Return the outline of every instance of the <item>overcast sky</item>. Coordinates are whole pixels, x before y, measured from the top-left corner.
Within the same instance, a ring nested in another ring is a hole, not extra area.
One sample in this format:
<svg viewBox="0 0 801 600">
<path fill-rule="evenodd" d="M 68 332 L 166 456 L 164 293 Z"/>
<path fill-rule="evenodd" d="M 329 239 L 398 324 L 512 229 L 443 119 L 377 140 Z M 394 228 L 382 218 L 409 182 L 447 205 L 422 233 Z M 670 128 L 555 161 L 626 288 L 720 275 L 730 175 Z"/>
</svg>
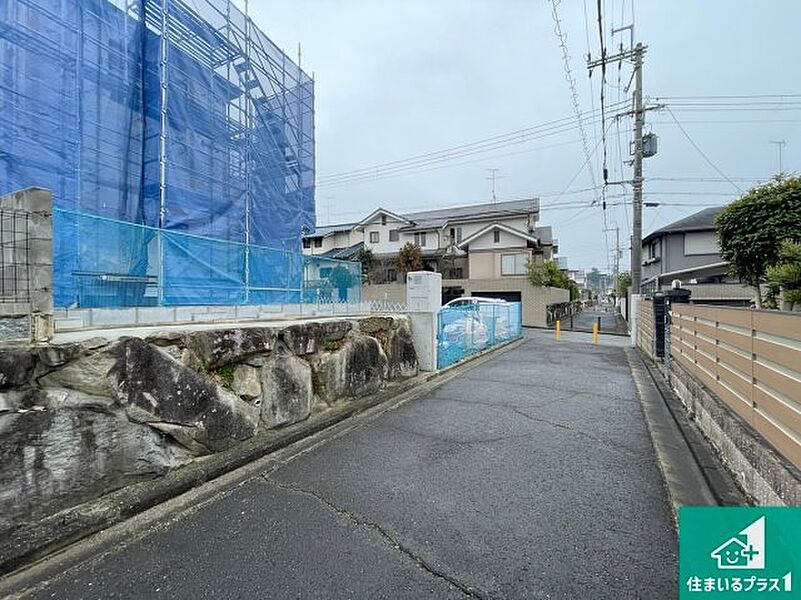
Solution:
<svg viewBox="0 0 801 600">
<path fill-rule="evenodd" d="M 489 168 L 498 168 L 497 199 L 541 196 L 541 224 L 551 225 L 571 268 L 608 267 L 601 209 L 584 207 L 596 197 L 593 191 L 560 196 L 586 160 L 577 129 L 417 168 L 397 176 L 323 186 L 324 177 L 449 148 L 575 115 L 548 0 L 278 1 L 250 0 L 250 14 L 261 29 L 293 57 L 302 43 L 302 67 L 316 78 L 317 210 L 319 224 L 357 220 L 379 206 L 400 212 L 490 200 Z M 646 97 L 801 94 L 801 3 L 797 0 L 641 0 L 634 5 L 636 39 L 648 46 L 643 73 Z M 770 107 L 756 102 L 779 102 L 776 98 L 696 99 L 684 101 L 720 104 L 698 110 L 667 101 L 690 137 L 720 172 L 743 190 L 778 171 L 777 148 L 770 140 L 787 140 L 782 153 L 785 172 L 801 170 L 801 96 Z M 646 200 L 665 203 L 644 211 L 644 233 L 710 205 L 724 204 L 739 194 L 694 148 L 666 111 L 647 114 L 647 129 L 659 135 L 659 154 L 645 161 Z M 585 0 L 564 0 L 558 7 L 582 112 L 600 108 L 599 72 L 592 79 L 592 95 L 584 59 L 589 35 L 590 51 L 597 57 L 599 41 L 595 1 L 586 0 L 589 29 L 585 29 Z M 620 145 L 614 120 L 610 126 L 606 146 L 610 181 L 632 176 L 619 158 L 619 149 L 627 160 L 631 120 L 620 120 Z M 610 228 L 618 224 L 627 269 L 630 208 L 620 205 L 622 192 L 630 200 L 630 188 L 610 186 L 607 219 Z M 628 34 L 609 40 L 608 28 L 632 22 L 631 1 L 603 0 L 607 46 L 628 41 Z M 596 181 L 601 181 L 600 125 L 587 118 L 585 128 Z M 607 103 L 628 97 L 618 86 L 617 65 L 608 70 Z M 586 167 L 570 186 L 568 192 L 593 187 Z M 631 70 L 624 65 L 620 87 L 627 84 Z M 580 207 L 548 208 L 566 202 L 582 203 Z"/>
</svg>

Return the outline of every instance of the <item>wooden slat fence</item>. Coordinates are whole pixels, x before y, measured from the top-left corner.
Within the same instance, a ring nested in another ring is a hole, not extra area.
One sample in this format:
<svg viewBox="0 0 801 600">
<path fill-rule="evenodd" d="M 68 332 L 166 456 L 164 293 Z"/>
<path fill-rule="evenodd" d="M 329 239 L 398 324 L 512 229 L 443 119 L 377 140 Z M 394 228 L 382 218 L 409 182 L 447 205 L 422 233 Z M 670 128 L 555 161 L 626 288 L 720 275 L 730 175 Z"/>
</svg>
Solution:
<svg viewBox="0 0 801 600">
<path fill-rule="evenodd" d="M 654 332 L 654 315 L 653 302 L 649 299 L 642 299 L 638 304 L 637 325 L 638 332 L 637 337 L 637 344 L 649 357 L 654 358 L 653 338 Z"/>
<path fill-rule="evenodd" d="M 671 357 L 742 417 L 792 463 L 801 469 L 801 314 L 674 303 L 671 308 Z"/>
</svg>

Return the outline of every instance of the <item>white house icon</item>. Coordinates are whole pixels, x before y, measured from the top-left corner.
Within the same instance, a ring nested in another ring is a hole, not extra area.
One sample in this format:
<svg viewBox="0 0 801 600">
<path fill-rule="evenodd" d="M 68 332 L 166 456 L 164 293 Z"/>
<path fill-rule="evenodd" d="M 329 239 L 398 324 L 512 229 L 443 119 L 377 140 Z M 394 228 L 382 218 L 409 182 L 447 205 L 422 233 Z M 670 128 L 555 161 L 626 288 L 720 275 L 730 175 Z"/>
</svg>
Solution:
<svg viewBox="0 0 801 600">
<path fill-rule="evenodd" d="M 763 516 L 744 529 L 737 535 L 730 538 L 711 552 L 711 557 L 717 559 L 718 569 L 763 569 L 765 565 L 765 517 Z"/>
</svg>

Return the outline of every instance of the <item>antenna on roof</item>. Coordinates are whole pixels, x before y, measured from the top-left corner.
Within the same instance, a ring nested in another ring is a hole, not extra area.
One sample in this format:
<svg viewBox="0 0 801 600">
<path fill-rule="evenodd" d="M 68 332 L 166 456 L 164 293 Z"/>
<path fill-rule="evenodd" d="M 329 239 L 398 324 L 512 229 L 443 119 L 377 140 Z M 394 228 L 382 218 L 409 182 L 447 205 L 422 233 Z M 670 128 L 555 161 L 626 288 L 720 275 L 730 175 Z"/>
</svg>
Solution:
<svg viewBox="0 0 801 600">
<path fill-rule="evenodd" d="M 493 204 L 497 202 L 496 193 L 496 179 L 504 178 L 501 176 L 497 176 L 496 173 L 501 170 L 498 168 L 490 168 L 486 169 L 490 172 L 490 176 L 486 177 L 486 179 L 491 181 L 492 185 L 491 191 L 492 195 L 492 202 Z"/>
</svg>

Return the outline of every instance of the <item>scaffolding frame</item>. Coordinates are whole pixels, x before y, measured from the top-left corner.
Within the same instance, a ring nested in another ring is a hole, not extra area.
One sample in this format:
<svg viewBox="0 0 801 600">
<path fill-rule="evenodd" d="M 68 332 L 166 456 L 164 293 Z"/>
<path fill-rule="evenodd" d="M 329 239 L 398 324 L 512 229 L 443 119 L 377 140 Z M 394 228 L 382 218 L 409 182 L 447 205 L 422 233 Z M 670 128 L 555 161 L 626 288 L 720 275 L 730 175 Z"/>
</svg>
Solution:
<svg viewBox="0 0 801 600">
<path fill-rule="evenodd" d="M 264 302 L 259 292 L 278 289 L 269 266 L 253 261 L 251 245 L 285 250 L 287 258 L 301 250 L 302 233 L 314 230 L 314 81 L 263 33 L 232 0 L 62 0 L 58 5 L 46 0 L 10 0 L 0 8 L 0 50 L 7 47 L 19 55 L 20 65 L 36 60 L 50 62 L 62 76 L 61 103 L 49 98 L 50 106 L 30 107 L 14 98 L 18 90 L 0 80 L 0 104 L 9 99 L 15 103 L 10 119 L 19 132 L 34 118 L 64 133 L 59 147 L 46 153 L 27 181 L 28 173 L 10 173 L 6 192 L 32 185 L 52 187 L 57 208 L 244 244 L 246 249 L 241 266 L 245 302 Z M 170 281 L 170 255 L 158 235 L 153 242 L 158 248 L 133 249 L 127 265 L 102 266 L 103 256 L 96 256 L 91 269 L 80 253 L 100 252 L 102 233 L 75 230 L 56 258 L 60 270 L 83 274 L 105 270 L 158 280 L 158 303 L 166 303 Z M 62 273 L 55 281 L 58 303 L 69 305 L 74 292 Z M 210 248 L 207 255 L 192 258 L 213 268 L 220 257 Z M 40 133 L 31 127 L 25 137 L 33 139 Z M 289 290 L 298 288 L 295 281 L 282 284 Z M 11 148 L 11 158 L 24 153 Z"/>
</svg>

